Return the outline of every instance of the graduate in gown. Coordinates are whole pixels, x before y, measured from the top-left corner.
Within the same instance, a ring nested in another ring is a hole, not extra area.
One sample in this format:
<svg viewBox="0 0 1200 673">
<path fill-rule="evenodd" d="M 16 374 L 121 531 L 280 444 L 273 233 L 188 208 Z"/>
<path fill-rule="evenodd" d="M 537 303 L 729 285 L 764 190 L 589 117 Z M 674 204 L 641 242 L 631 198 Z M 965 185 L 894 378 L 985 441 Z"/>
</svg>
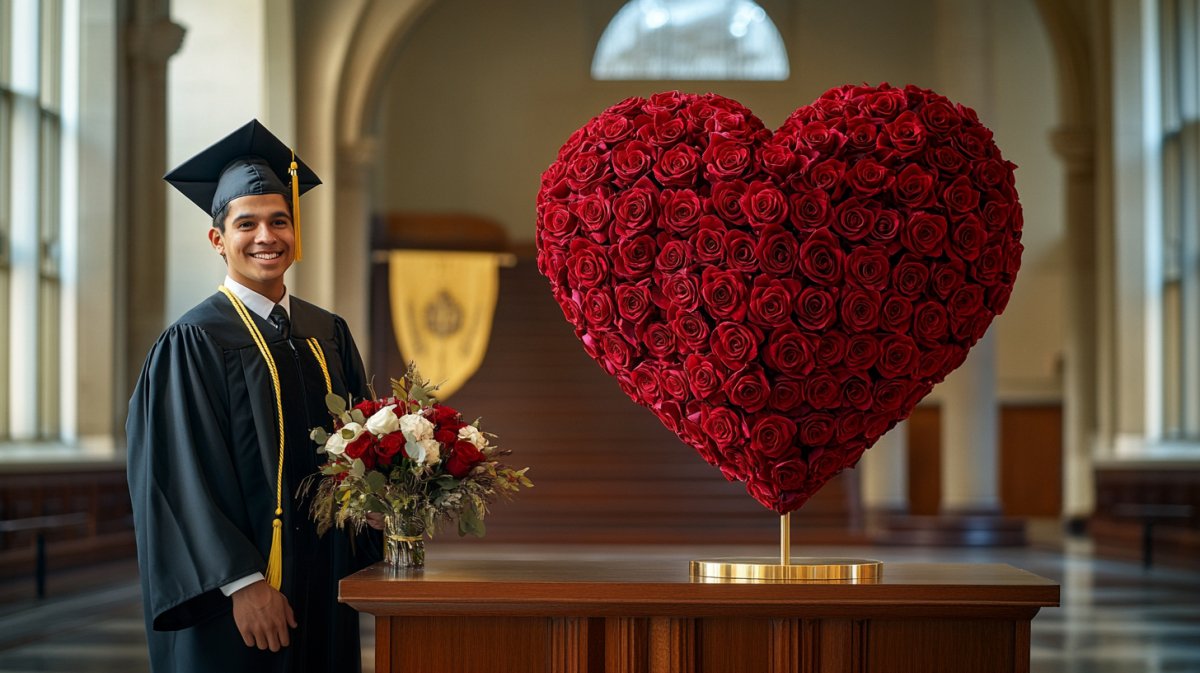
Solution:
<svg viewBox="0 0 1200 673">
<path fill-rule="evenodd" d="M 152 671 L 241 673 L 360 670 L 358 613 L 336 601 L 338 579 L 379 559 L 379 538 L 334 530 L 319 538 L 308 513 L 309 499 L 297 496 L 297 486 L 321 464 L 309 429 L 332 424 L 324 402 L 327 392 L 362 399 L 367 393 L 362 361 L 344 320 L 287 293 L 282 274 L 299 255 L 298 194 L 319 183 L 316 175 L 255 120 L 169 173 L 166 178 L 214 218 L 209 242 L 227 261 L 228 275 L 220 289 L 169 327 L 151 349 L 133 395 L 127 420 L 128 470 Z"/>
</svg>

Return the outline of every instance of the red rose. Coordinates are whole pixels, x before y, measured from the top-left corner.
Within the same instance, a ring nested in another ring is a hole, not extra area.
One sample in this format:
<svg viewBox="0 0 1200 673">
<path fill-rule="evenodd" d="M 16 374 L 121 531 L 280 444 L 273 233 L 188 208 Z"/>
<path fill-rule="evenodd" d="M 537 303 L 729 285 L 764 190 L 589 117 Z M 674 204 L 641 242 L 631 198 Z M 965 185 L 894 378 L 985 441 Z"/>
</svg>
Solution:
<svg viewBox="0 0 1200 673">
<path fill-rule="evenodd" d="M 940 97 L 935 99 L 928 100 L 920 109 L 920 119 L 929 130 L 939 136 L 946 136 L 961 124 L 961 118 L 950 103 L 945 99 Z"/>
<path fill-rule="evenodd" d="M 751 164 L 752 152 L 746 144 L 725 134 L 718 133 L 710 136 L 709 144 L 702 156 L 705 177 L 710 181 L 727 180 L 738 178 L 745 174 Z"/>
<path fill-rule="evenodd" d="M 948 315 L 945 308 L 938 302 L 927 301 L 916 306 L 913 313 L 913 333 L 918 343 L 927 347 L 935 345 L 940 342 L 946 337 L 948 326 Z"/>
<path fill-rule="evenodd" d="M 384 401 L 368 399 L 355 404 L 352 408 L 360 411 L 364 417 L 369 418 L 374 414 L 387 405 Z"/>
<path fill-rule="evenodd" d="M 396 431 L 383 436 L 379 441 L 377 449 L 377 453 L 382 463 L 390 463 L 396 455 L 400 455 L 406 444 L 406 440 L 402 433 Z"/>
<path fill-rule="evenodd" d="M 361 459 L 368 469 L 375 467 L 376 461 L 375 452 L 371 450 L 375 441 L 374 436 L 368 432 L 362 432 L 356 439 L 346 446 L 344 454 L 351 459 Z"/>
<path fill-rule="evenodd" d="M 822 288 L 814 286 L 806 286 L 795 299 L 795 309 L 798 323 L 807 329 L 815 331 L 823 330 L 833 324 L 837 316 L 834 298 L 829 292 Z"/>
<path fill-rule="evenodd" d="M 827 450 L 822 448 L 814 451 L 807 457 L 809 481 L 816 484 L 826 483 L 843 470 L 843 459 L 840 451 Z"/>
<path fill-rule="evenodd" d="M 855 162 L 847 172 L 846 179 L 851 189 L 857 196 L 864 197 L 873 196 L 889 188 L 895 179 L 888 168 L 869 157 Z"/>
<path fill-rule="evenodd" d="M 811 372 L 814 366 L 814 348 L 811 338 L 790 326 L 777 329 L 770 336 L 764 358 L 767 365 L 776 371 L 795 376 L 804 376 Z"/>
<path fill-rule="evenodd" d="M 451 455 L 446 464 L 446 471 L 453 476 L 460 479 L 466 477 L 474 467 L 485 459 L 479 449 L 469 442 L 460 440 L 455 442 Z"/>
<path fill-rule="evenodd" d="M 927 149 L 924 158 L 925 162 L 943 175 L 955 175 L 961 173 L 968 165 L 967 159 L 952 147 L 941 146 Z"/>
<path fill-rule="evenodd" d="M 710 340 L 712 353 L 727 367 L 732 370 L 738 370 L 749 361 L 757 357 L 759 336 L 751 326 L 741 323 L 725 321 L 717 325 L 712 334 Z"/>
<path fill-rule="evenodd" d="M 692 311 L 698 307 L 700 300 L 699 290 L 695 277 L 689 274 L 680 272 L 666 277 L 661 281 L 661 286 L 666 299 L 673 307 L 685 311 Z"/>
<path fill-rule="evenodd" d="M 652 167 L 656 157 L 654 149 L 648 144 L 638 140 L 629 140 L 618 145 L 611 153 L 612 168 L 615 176 L 614 183 L 619 186 L 626 186 L 635 182 L 646 174 Z"/>
<path fill-rule="evenodd" d="M 763 169 L 779 180 L 787 178 L 793 171 L 796 163 L 795 155 L 792 149 L 783 144 L 773 142 L 762 146 L 759 152 L 759 161 Z"/>
<path fill-rule="evenodd" d="M 726 380 L 723 390 L 731 403 L 742 408 L 745 412 L 754 413 L 762 409 L 766 404 L 769 394 L 769 386 L 766 378 L 761 368 L 751 365 Z"/>
<path fill-rule="evenodd" d="M 741 207 L 751 225 L 757 227 L 780 223 L 787 219 L 788 213 L 788 199 L 769 181 L 753 181 L 747 187 L 741 199 Z"/>
<path fill-rule="evenodd" d="M 880 293 L 851 287 L 842 296 L 840 307 L 840 316 L 842 324 L 851 332 L 869 332 L 874 330 L 878 324 L 881 301 Z"/>
<path fill-rule="evenodd" d="M 933 203 L 933 188 L 936 183 L 936 176 L 914 163 L 905 166 L 898 175 L 893 187 L 893 197 L 899 202 L 910 208 L 925 208 Z"/>
<path fill-rule="evenodd" d="M 878 128 L 874 120 L 858 117 L 847 120 L 847 127 L 845 133 L 848 145 L 858 150 L 871 150 L 875 147 Z"/>
<path fill-rule="evenodd" d="M 678 91 L 669 91 L 653 94 L 644 106 L 645 111 L 654 114 L 662 112 L 672 112 L 680 108 L 684 101 L 684 94 Z M 673 114 L 667 118 L 674 118 Z"/>
<path fill-rule="evenodd" d="M 993 133 L 984 126 L 975 126 L 967 127 L 963 126 L 957 133 L 952 136 L 952 145 L 961 152 L 969 159 L 982 159 L 986 157 L 993 142 Z"/>
<path fill-rule="evenodd" d="M 704 304 L 710 315 L 717 319 L 740 321 L 746 314 L 746 286 L 742 275 L 736 272 L 719 270 L 715 267 L 707 267 L 702 271 L 700 293 Z"/>
<path fill-rule="evenodd" d="M 686 357 L 684 364 L 684 371 L 687 377 L 689 387 L 695 397 L 699 400 L 706 400 L 720 390 L 724 383 L 724 369 L 718 365 L 716 359 L 693 354 Z"/>
<path fill-rule="evenodd" d="M 695 231 L 703 211 L 703 203 L 697 194 L 689 189 L 682 190 L 664 190 L 660 196 L 663 227 L 684 236 L 689 236 Z"/>
<path fill-rule="evenodd" d="M 743 422 L 739 415 L 726 407 L 709 407 L 705 406 L 701 412 L 700 424 L 703 431 L 713 442 L 718 447 L 723 448 L 735 446 L 739 447 L 745 444 L 747 433 Z"/>
<path fill-rule="evenodd" d="M 914 310 L 911 300 L 899 295 L 888 295 L 880 310 L 880 328 L 892 332 L 907 333 L 911 324 L 911 318 Z"/>
<path fill-rule="evenodd" d="M 613 212 L 616 224 L 616 232 L 619 237 L 626 237 L 644 231 L 651 227 L 655 221 L 659 196 L 658 191 L 650 181 L 644 178 L 635 185 L 617 196 L 613 203 Z"/>
<path fill-rule="evenodd" d="M 875 364 L 876 369 L 884 378 L 897 378 L 903 376 L 912 376 L 919 367 L 918 353 L 916 344 L 909 336 L 901 334 L 894 334 L 883 337 L 879 345 L 879 357 Z"/>
<path fill-rule="evenodd" d="M 663 393 L 669 397 L 676 400 L 683 400 L 688 395 L 688 386 L 686 376 L 682 370 L 673 368 L 664 368 L 659 373 L 659 379 L 661 383 Z"/>
<path fill-rule="evenodd" d="M 841 398 L 841 389 L 838 380 L 830 374 L 823 372 L 818 372 L 804 380 L 804 397 L 813 408 L 820 409 L 838 408 Z"/>
<path fill-rule="evenodd" d="M 678 144 L 666 150 L 655 164 L 652 170 L 653 174 L 662 186 L 689 187 L 694 184 L 700 165 L 700 157 L 696 150 L 686 144 Z"/>
<path fill-rule="evenodd" d="M 973 215 L 968 215 L 954 225 L 951 233 L 950 248 L 956 256 L 967 261 L 973 261 L 977 259 L 987 241 L 987 234 L 980 220 Z"/>
<path fill-rule="evenodd" d="M 574 233 L 578 227 L 578 221 L 568 208 L 560 204 L 552 203 L 547 205 L 542 212 L 540 233 L 552 241 L 560 241 Z"/>
<path fill-rule="evenodd" d="M 883 290 L 887 285 L 891 270 L 885 253 L 881 249 L 870 247 L 857 247 L 847 256 L 845 267 L 847 281 L 863 289 L 879 291 Z"/>
<path fill-rule="evenodd" d="M 947 225 L 945 219 L 940 216 L 921 211 L 910 214 L 908 221 L 901 231 L 901 242 L 906 248 L 916 254 L 932 257 L 941 256 L 945 242 Z"/>
<path fill-rule="evenodd" d="M 1013 179 L 1012 165 L 1007 162 L 1003 162 L 994 158 L 990 158 L 974 164 L 971 169 L 972 177 L 980 184 L 989 189 L 1010 185 Z"/>
<path fill-rule="evenodd" d="M 875 217 L 874 226 L 869 238 L 876 241 L 889 242 L 894 239 L 899 230 L 901 220 L 900 216 L 896 211 L 888 210 L 879 210 L 874 212 Z M 890 245 L 888 250 L 891 251 Z"/>
<path fill-rule="evenodd" d="M 810 166 L 805 177 L 807 184 L 812 188 L 824 191 L 835 197 L 839 195 L 842 190 L 841 183 L 846 170 L 844 162 L 834 159 L 827 159 Z"/>
<path fill-rule="evenodd" d="M 687 130 L 684 120 L 675 116 L 670 111 L 661 111 L 653 114 L 649 122 L 639 127 L 636 132 L 639 138 L 658 147 L 664 147 L 674 144 L 683 138 Z"/>
<path fill-rule="evenodd" d="M 864 411 L 870 408 L 872 404 L 872 388 L 870 382 L 865 377 L 855 374 L 847 374 L 841 383 L 842 404 Z"/>
<path fill-rule="evenodd" d="M 569 162 L 566 172 L 566 180 L 571 189 L 580 193 L 609 179 L 611 171 L 608 155 L 592 151 L 577 153 Z"/>
<path fill-rule="evenodd" d="M 820 362 L 827 366 L 831 366 L 839 364 L 845 356 L 848 346 L 849 338 L 841 332 L 827 332 L 822 334 L 816 348 L 816 361 Z"/>
<path fill-rule="evenodd" d="M 606 327 L 612 322 L 613 310 L 613 301 L 607 289 L 601 288 L 592 288 L 587 290 L 583 297 L 581 311 L 587 323 L 594 327 Z"/>
<path fill-rule="evenodd" d="M 997 231 L 1006 226 L 1013 210 L 1012 204 L 996 191 L 990 190 L 985 195 L 985 202 L 982 208 L 982 215 L 984 224 L 989 231 Z"/>
<path fill-rule="evenodd" d="M 1012 286 L 1007 284 L 990 287 L 987 292 L 987 302 L 994 314 L 998 314 L 1004 311 L 1011 296 Z"/>
<path fill-rule="evenodd" d="M 699 227 L 690 240 L 695 254 L 696 261 L 706 264 L 715 263 L 722 259 L 725 253 L 724 246 L 725 225 L 720 219 L 710 216 L 705 216 L 700 219 Z"/>
<path fill-rule="evenodd" d="M 820 412 L 809 414 L 802 418 L 798 425 L 798 436 L 801 443 L 811 447 L 820 447 L 829 443 L 833 436 L 835 420 L 831 414 Z"/>
<path fill-rule="evenodd" d="M 892 277 L 893 287 L 901 294 L 910 297 L 914 297 L 923 293 L 928 285 L 929 281 L 929 267 L 917 258 L 910 255 L 904 255 L 898 264 L 893 268 Z"/>
<path fill-rule="evenodd" d="M 629 395 L 637 401 L 653 403 L 659 401 L 661 388 L 658 365 L 650 361 L 643 361 L 629 373 L 631 386 L 638 395 Z"/>
<path fill-rule="evenodd" d="M 774 479 L 782 489 L 790 491 L 796 491 L 803 488 L 807 477 L 807 465 L 803 460 L 797 459 L 784 461 L 775 464 Z"/>
<path fill-rule="evenodd" d="M 873 335 L 859 334 L 850 338 L 847 344 L 844 358 L 845 366 L 854 371 L 864 371 L 873 366 L 879 357 L 879 343 Z"/>
<path fill-rule="evenodd" d="M 892 147 L 902 156 L 912 155 L 923 149 L 926 138 L 926 132 L 919 118 L 910 110 L 906 110 L 898 115 L 895 120 L 884 126 L 886 135 Z"/>
<path fill-rule="evenodd" d="M 973 211 L 978 206 L 980 194 L 972 186 L 971 180 L 965 176 L 958 176 L 943 192 L 943 200 L 951 211 L 962 213 Z"/>
<path fill-rule="evenodd" d="M 731 229 L 726 232 L 723 238 L 726 264 L 729 269 L 746 273 L 751 273 L 758 270 L 758 261 L 756 257 L 754 239 L 745 231 L 738 229 Z"/>
<path fill-rule="evenodd" d="M 570 249 L 567 259 L 568 281 L 572 287 L 581 288 L 595 287 L 607 279 L 609 272 L 609 260 L 604 248 L 584 239 L 575 238 L 571 242 Z"/>
<path fill-rule="evenodd" d="M 600 341 L 605 361 L 622 370 L 627 370 L 636 355 L 636 350 L 627 340 L 617 333 L 608 332 L 604 334 Z"/>
<path fill-rule="evenodd" d="M 669 326 L 660 322 L 654 322 L 647 325 L 638 332 L 638 339 L 644 346 L 648 354 L 658 359 L 662 359 L 673 353 L 676 347 L 675 335 Z"/>
<path fill-rule="evenodd" d="M 457 429 L 453 430 L 448 427 L 441 427 L 434 431 L 434 439 L 440 444 L 444 446 L 453 444 L 453 442 L 457 440 Z"/>
<path fill-rule="evenodd" d="M 615 287 L 615 294 L 617 310 L 621 317 L 630 322 L 639 323 L 647 316 L 652 307 L 649 290 L 644 284 L 633 285 L 627 284 Z"/>
<path fill-rule="evenodd" d="M 777 279 L 767 279 L 763 276 L 755 279 L 755 286 L 751 291 L 748 312 L 750 320 L 761 327 L 772 328 L 781 326 L 790 319 L 792 298 L 784 282 Z"/>
<path fill-rule="evenodd" d="M 440 404 L 434 404 L 427 413 L 427 418 L 436 426 L 444 426 L 457 424 L 456 430 L 463 425 L 460 420 L 460 413 L 454 408 Z"/>
<path fill-rule="evenodd" d="M 683 352 L 696 352 L 707 346 L 710 333 L 710 328 L 707 322 L 697 313 L 691 311 L 672 309 L 669 323 L 678 340 L 678 345 Z"/>
<path fill-rule="evenodd" d="M 845 138 L 839 130 L 819 121 L 814 121 L 804 125 L 800 130 L 798 137 L 799 142 L 809 149 L 823 153 L 831 153 L 841 147 L 845 143 Z"/>
<path fill-rule="evenodd" d="M 691 245 L 686 241 L 675 239 L 670 239 L 661 245 L 655 264 L 657 271 L 663 273 L 673 273 L 685 267 L 690 261 L 692 257 Z"/>
<path fill-rule="evenodd" d="M 831 227 L 845 238 L 855 241 L 862 240 L 873 232 L 875 224 L 875 213 L 854 197 L 844 201 L 837 206 L 832 220 Z"/>
<path fill-rule="evenodd" d="M 950 298 L 949 303 L 949 314 L 959 318 L 969 316 L 979 311 L 983 306 L 983 289 L 979 285 L 968 284 L 958 288 Z"/>
<path fill-rule="evenodd" d="M 901 379 L 884 379 L 876 382 L 873 394 L 876 410 L 894 411 L 900 409 L 908 396 L 910 385 L 908 381 Z"/>
<path fill-rule="evenodd" d="M 595 119 L 588 126 L 595 135 L 609 145 L 613 145 L 630 136 L 634 130 L 634 123 L 622 115 L 605 112 Z"/>
<path fill-rule="evenodd" d="M 826 192 L 818 190 L 809 190 L 789 195 L 791 220 L 795 227 L 800 230 L 814 229 L 823 225 L 830 213 L 829 197 Z"/>
<path fill-rule="evenodd" d="M 890 119 L 906 108 L 907 98 L 905 93 L 902 89 L 888 88 L 882 84 L 879 90 L 869 94 L 864 106 L 875 116 Z"/>
<path fill-rule="evenodd" d="M 758 418 L 754 423 L 750 433 L 750 449 L 761 454 L 775 459 L 782 458 L 792 447 L 792 443 L 796 433 L 796 426 L 794 422 L 782 416 L 774 414 L 766 414 Z"/>
<path fill-rule="evenodd" d="M 964 280 L 965 266 L 961 261 L 952 260 L 945 263 L 939 264 L 934 268 L 931 283 L 931 290 L 935 295 L 944 300 L 948 298 L 955 290 L 963 284 Z"/>
<path fill-rule="evenodd" d="M 803 386 L 798 380 L 781 377 L 775 379 L 771 387 L 768 403 L 771 408 L 784 413 L 789 414 L 797 410 L 803 402 Z"/>
<path fill-rule="evenodd" d="M 746 183 L 740 180 L 713 184 L 711 195 L 712 207 L 720 218 L 732 224 L 745 224 L 746 216 L 742 209 L 741 200 L 747 189 Z"/>
<path fill-rule="evenodd" d="M 603 190 L 599 190 L 583 197 L 571 205 L 571 211 L 586 230 L 592 232 L 607 232 L 607 228 L 612 218 L 612 213 L 608 196 Z"/>
<path fill-rule="evenodd" d="M 956 345 L 949 344 L 936 347 L 926 351 L 921 355 L 918 366 L 918 374 L 921 378 L 928 379 L 940 373 L 935 382 L 940 382 L 946 373 L 954 368 L 946 366 L 958 356 L 958 351 L 962 350 L 964 359 L 966 349 Z"/>
<path fill-rule="evenodd" d="M 811 234 L 800 247 L 799 268 L 802 273 L 814 282 L 824 285 L 837 285 L 842 278 L 843 262 L 844 255 L 836 239 L 828 230 L 818 229 Z"/>
<path fill-rule="evenodd" d="M 657 247 L 653 238 L 648 235 L 643 235 L 630 239 L 626 239 L 618 241 L 612 267 L 613 275 L 626 280 L 638 280 L 648 275 L 652 269 L 657 251 Z"/>
<path fill-rule="evenodd" d="M 755 255 L 763 271 L 777 276 L 790 276 L 795 267 L 799 247 L 794 236 L 781 226 L 772 224 L 764 227 L 759 234 L 759 240 L 755 248 Z"/>
</svg>

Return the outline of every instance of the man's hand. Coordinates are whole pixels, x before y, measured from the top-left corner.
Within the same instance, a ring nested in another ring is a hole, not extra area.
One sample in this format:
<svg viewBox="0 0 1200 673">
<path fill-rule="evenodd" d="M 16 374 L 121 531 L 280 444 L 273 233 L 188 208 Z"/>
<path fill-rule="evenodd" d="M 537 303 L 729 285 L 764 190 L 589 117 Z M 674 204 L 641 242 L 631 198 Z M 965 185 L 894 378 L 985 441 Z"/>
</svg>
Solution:
<svg viewBox="0 0 1200 673">
<path fill-rule="evenodd" d="M 246 646 L 276 652 L 290 644 L 288 627 L 297 628 L 291 606 L 284 595 L 264 581 L 258 581 L 237 591 L 232 594 L 234 620 Z"/>
<path fill-rule="evenodd" d="M 382 531 L 385 526 L 384 519 L 384 515 L 380 513 L 371 512 L 366 514 L 366 522 L 368 526 L 376 530 Z"/>
</svg>

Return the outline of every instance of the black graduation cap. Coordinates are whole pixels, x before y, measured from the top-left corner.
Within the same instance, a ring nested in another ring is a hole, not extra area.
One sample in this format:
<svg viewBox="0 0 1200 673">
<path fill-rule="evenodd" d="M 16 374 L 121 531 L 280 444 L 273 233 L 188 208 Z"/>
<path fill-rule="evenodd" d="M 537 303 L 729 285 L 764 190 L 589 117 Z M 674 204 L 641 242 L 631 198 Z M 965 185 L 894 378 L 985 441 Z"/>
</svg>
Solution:
<svg viewBox="0 0 1200 673">
<path fill-rule="evenodd" d="M 299 196 L 321 182 L 318 176 L 289 148 L 259 122 L 255 118 L 164 175 L 164 179 L 212 217 L 232 200 L 241 196 L 277 193 L 291 198 L 297 245 L 296 260 L 301 259 Z"/>
</svg>

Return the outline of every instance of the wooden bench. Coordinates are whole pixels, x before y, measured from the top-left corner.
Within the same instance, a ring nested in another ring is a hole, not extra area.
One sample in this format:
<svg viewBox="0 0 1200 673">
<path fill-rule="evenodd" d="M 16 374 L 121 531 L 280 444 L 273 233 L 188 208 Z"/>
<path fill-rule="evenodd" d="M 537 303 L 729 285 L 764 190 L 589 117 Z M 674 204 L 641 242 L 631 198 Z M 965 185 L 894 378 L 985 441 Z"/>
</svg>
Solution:
<svg viewBox="0 0 1200 673">
<path fill-rule="evenodd" d="M 45 594 L 46 560 L 46 546 L 45 533 L 49 530 L 87 525 L 90 519 L 86 513 L 79 513 L 39 516 L 6 520 L 0 520 L 0 533 L 11 533 L 31 531 L 36 531 L 35 554 L 35 570 L 36 592 L 39 599 L 44 598 Z"/>
<path fill-rule="evenodd" d="M 1126 503 L 1117 503 L 1110 509 L 1113 515 L 1123 518 L 1137 519 L 1142 527 L 1142 559 L 1144 568 L 1152 568 L 1153 558 L 1153 532 L 1155 524 L 1189 519 L 1194 515 L 1193 506 L 1187 505 Z"/>
</svg>

